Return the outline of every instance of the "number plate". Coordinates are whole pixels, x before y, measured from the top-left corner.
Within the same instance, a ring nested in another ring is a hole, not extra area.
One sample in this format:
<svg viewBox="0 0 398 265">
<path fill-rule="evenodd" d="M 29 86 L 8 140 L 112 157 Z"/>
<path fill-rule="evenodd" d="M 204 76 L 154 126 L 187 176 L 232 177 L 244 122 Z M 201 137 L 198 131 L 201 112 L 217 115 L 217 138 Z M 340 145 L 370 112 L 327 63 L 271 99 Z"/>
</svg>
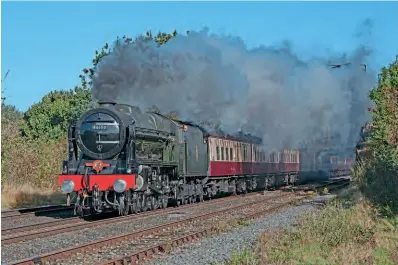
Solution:
<svg viewBox="0 0 398 265">
<path fill-rule="evenodd" d="M 92 129 L 97 130 L 106 130 L 107 128 L 107 126 L 105 125 L 92 125 Z"/>
</svg>

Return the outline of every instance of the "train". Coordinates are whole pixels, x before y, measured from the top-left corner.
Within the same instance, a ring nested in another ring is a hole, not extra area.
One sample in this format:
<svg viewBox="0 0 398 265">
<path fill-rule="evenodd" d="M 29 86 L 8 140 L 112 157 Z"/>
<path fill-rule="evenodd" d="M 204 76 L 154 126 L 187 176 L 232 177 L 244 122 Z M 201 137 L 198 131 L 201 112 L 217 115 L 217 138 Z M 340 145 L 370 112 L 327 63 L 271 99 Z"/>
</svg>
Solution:
<svg viewBox="0 0 398 265">
<path fill-rule="evenodd" d="M 112 102 L 98 102 L 98 106 L 87 111 L 76 121 L 69 126 L 68 135 L 68 158 L 62 163 L 62 172 L 58 177 L 58 185 L 62 193 L 66 194 L 67 205 L 70 205 L 73 194 L 76 215 L 98 214 L 111 211 L 124 215 L 162 208 L 166 208 L 171 204 L 178 206 L 183 204 L 201 202 L 206 198 L 210 199 L 221 193 L 235 194 L 248 192 L 258 189 L 273 189 L 287 185 L 295 185 L 301 179 L 308 180 L 322 178 L 326 179 L 339 174 L 347 174 L 352 164 L 348 158 L 344 157 L 344 153 L 332 147 L 324 147 L 317 149 L 306 148 L 299 150 L 285 148 L 278 151 L 266 151 L 260 137 L 240 132 L 231 135 L 216 129 L 211 130 L 193 122 L 174 119 L 156 112 L 143 112 L 138 107 Z"/>
</svg>

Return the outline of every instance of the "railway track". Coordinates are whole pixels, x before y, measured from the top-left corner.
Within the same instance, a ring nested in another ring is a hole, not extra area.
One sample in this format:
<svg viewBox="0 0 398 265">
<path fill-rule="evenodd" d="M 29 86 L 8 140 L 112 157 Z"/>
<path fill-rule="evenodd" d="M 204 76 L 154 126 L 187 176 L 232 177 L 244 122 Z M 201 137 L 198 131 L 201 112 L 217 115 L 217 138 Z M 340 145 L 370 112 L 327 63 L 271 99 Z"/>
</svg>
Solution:
<svg viewBox="0 0 398 265">
<path fill-rule="evenodd" d="M 245 211 L 242 221 L 262 216 L 270 211 L 281 209 L 289 204 L 289 202 L 279 205 L 275 205 L 274 201 L 279 199 L 286 198 L 291 195 L 297 198 L 297 195 L 304 195 L 297 193 L 276 191 L 266 193 L 269 197 L 263 197 L 264 199 L 235 206 L 231 203 L 231 207 L 223 208 L 193 217 L 188 217 L 184 219 L 159 225 L 155 225 L 139 230 L 139 227 L 133 231 L 124 234 L 93 241 L 67 248 L 51 251 L 45 254 L 21 260 L 10 264 L 37 264 L 38 261 L 42 264 L 53 264 L 56 260 L 56 264 L 76 264 L 70 260 L 68 261 L 73 263 L 63 263 L 64 260 L 77 253 L 81 255 L 95 256 L 93 249 L 103 252 L 102 248 L 116 244 L 124 244 L 136 238 L 143 238 L 146 244 L 134 243 L 140 245 L 141 249 L 134 248 L 129 255 L 120 257 L 113 257 L 107 261 L 99 259 L 98 263 L 106 262 L 102 264 L 129 264 L 121 262 L 124 260 L 133 261 L 142 259 L 155 253 L 164 251 L 169 246 L 174 246 L 200 237 L 212 232 L 215 228 L 209 225 L 201 230 L 197 227 L 195 231 L 180 231 L 178 227 L 183 226 L 189 223 L 197 223 L 199 219 L 202 222 L 213 222 L 209 219 L 222 215 L 232 211 Z M 66 220 L 58 220 L 44 223 L 6 229 L 2 231 L 2 248 L 10 244 L 54 235 L 107 225 L 115 225 L 121 223 L 129 223 L 152 216 L 154 218 L 166 214 L 179 214 L 179 212 L 192 208 L 200 209 L 200 207 L 207 208 L 211 205 L 221 204 L 226 201 L 231 201 L 260 194 L 255 192 L 244 195 L 238 195 L 226 197 L 197 204 L 190 204 L 181 206 L 178 208 L 168 208 L 126 216 L 109 218 L 109 219 L 88 222 L 78 217 L 70 218 Z M 318 190 L 327 187 L 329 191 L 337 190 L 345 186 L 349 185 L 349 181 L 341 179 L 314 186 Z M 158 240 L 150 238 L 161 231 L 173 231 L 179 231 L 176 235 L 172 234 L 166 235 L 167 240 Z M 267 204 L 274 204 L 270 209 L 264 209 L 258 206 Z M 148 247 L 148 241 L 158 243 Z M 97 264 L 97 262 L 88 264 Z"/>
<path fill-rule="evenodd" d="M 350 184 L 351 180 L 348 178 L 337 178 L 339 179 L 334 179 L 317 184 L 303 184 L 298 186 L 292 187 L 283 187 L 282 190 L 296 192 L 310 192 L 308 191 L 320 192 L 325 188 L 326 188 L 330 191 L 341 188 Z"/>
<path fill-rule="evenodd" d="M 1 217 L 2 221 L 5 220 L 9 220 L 7 219 L 14 218 L 25 217 L 29 215 L 42 215 L 50 213 L 61 212 L 70 211 L 74 209 L 74 205 L 67 206 L 65 205 L 51 205 L 49 206 L 44 206 L 28 208 L 24 208 L 11 210 L 3 211 L 1 213 Z"/>
<path fill-rule="evenodd" d="M 121 216 L 89 222 L 79 217 L 74 217 L 66 219 L 52 221 L 7 229 L 2 230 L 1 246 L 9 244 L 53 235 L 95 227 L 120 222 L 125 222 L 130 220 L 134 220 L 138 218 L 146 217 L 163 214 L 175 211 L 178 209 L 178 211 L 195 207 L 201 207 L 210 204 L 216 205 L 227 201 L 231 201 L 258 195 L 260 193 L 258 192 L 248 194 L 231 196 L 210 201 L 206 201 L 200 204 L 190 204 L 181 206 L 177 208 L 172 207 L 153 211 L 145 212 L 127 216 Z M 279 196 L 274 196 L 270 198 L 276 198 Z"/>
<path fill-rule="evenodd" d="M 318 192 L 325 188 L 326 188 L 330 191 L 338 189 L 342 187 L 347 186 L 350 184 L 350 180 L 348 179 L 343 178 L 341 179 L 332 180 L 326 183 L 319 185 L 317 185 L 312 189 Z"/>
<path fill-rule="evenodd" d="M 166 244 L 175 244 L 185 242 L 190 238 L 192 239 L 208 233 L 214 231 L 215 227 L 210 229 L 211 225 L 216 219 L 221 220 L 225 220 L 232 216 L 230 219 L 248 219 L 255 218 L 287 206 L 294 200 L 301 198 L 291 193 L 287 193 L 276 196 L 267 197 L 260 200 L 226 208 L 214 210 L 210 212 L 187 217 L 181 220 L 168 222 L 167 223 L 138 230 L 128 233 L 83 244 L 41 255 L 18 261 L 10 264 L 34 264 L 40 262 L 44 264 L 76 264 L 71 255 L 78 253 L 84 253 L 81 255 L 95 255 L 94 250 L 97 253 L 105 253 L 102 248 L 124 243 L 128 244 L 132 242 L 136 250 L 133 254 L 128 256 L 133 260 L 142 258 L 157 250 L 163 250 Z M 105 261 L 98 260 L 93 263 L 84 258 L 83 264 L 94 264 Z M 118 264 L 117 261 L 111 260 L 109 264 Z M 278 199 L 283 201 L 279 203 L 275 202 Z M 119 261 L 126 257 L 120 257 Z"/>
</svg>

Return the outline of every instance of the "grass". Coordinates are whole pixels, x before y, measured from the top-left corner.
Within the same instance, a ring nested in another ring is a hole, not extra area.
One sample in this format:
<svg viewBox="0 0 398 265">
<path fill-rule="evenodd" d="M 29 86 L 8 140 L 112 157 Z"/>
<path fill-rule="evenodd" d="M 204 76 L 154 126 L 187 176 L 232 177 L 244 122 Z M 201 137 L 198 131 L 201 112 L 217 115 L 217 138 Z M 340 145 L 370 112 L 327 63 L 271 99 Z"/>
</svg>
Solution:
<svg viewBox="0 0 398 265">
<path fill-rule="evenodd" d="M 66 196 L 59 192 L 57 192 L 52 189 L 43 189 L 32 186 L 28 184 L 24 184 L 24 185 L 16 187 L 15 186 L 3 185 L 1 195 L 1 206 L 3 210 L 4 208 L 8 209 L 24 207 L 29 207 L 45 205 L 58 204 L 66 203 Z"/>
<path fill-rule="evenodd" d="M 370 203 L 361 198 L 349 207 L 350 203 L 346 203 L 349 198 L 335 199 L 326 205 L 322 210 L 304 215 L 298 219 L 297 226 L 288 230 L 276 230 L 265 233 L 259 238 L 253 249 L 233 254 L 230 261 L 226 263 L 235 265 L 252 264 L 315 264 L 319 265 L 334 264 L 360 265 L 369 264 L 391 265 L 398 264 L 398 216 L 383 217 Z M 352 193 L 350 197 L 356 196 Z"/>
</svg>

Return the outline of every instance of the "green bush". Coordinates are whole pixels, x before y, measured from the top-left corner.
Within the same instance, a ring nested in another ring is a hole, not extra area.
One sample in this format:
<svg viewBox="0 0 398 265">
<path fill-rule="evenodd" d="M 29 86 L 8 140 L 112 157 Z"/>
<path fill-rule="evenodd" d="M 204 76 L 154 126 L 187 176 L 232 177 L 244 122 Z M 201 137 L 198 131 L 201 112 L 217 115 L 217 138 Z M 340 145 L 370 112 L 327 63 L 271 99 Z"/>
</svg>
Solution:
<svg viewBox="0 0 398 265">
<path fill-rule="evenodd" d="M 376 105 L 372 114 L 373 131 L 367 140 L 370 144 L 370 156 L 358 162 L 353 173 L 353 177 L 358 183 L 363 192 L 374 204 L 391 213 L 398 213 L 398 55 L 396 60 L 387 67 L 382 68 L 379 78 L 378 86 L 373 89 L 370 94 L 370 98 Z"/>
<path fill-rule="evenodd" d="M 65 136 L 70 122 L 77 119 L 81 114 L 89 108 L 91 101 L 91 95 L 89 90 L 77 87 L 72 90 L 66 91 L 53 91 L 43 97 L 41 101 L 31 106 L 24 114 L 24 121 L 22 128 L 24 135 L 31 139 L 37 139 L 39 138 L 49 140 L 56 140 Z"/>
</svg>

